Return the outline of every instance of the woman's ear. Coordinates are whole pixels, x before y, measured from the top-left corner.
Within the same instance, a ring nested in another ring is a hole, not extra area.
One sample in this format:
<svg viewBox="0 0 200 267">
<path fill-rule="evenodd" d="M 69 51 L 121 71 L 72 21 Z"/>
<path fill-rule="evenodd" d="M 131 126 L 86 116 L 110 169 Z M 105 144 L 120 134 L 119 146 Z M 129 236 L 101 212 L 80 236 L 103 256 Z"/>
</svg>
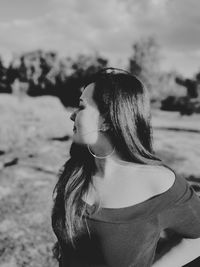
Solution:
<svg viewBox="0 0 200 267">
<path fill-rule="evenodd" d="M 109 123 L 105 123 L 105 122 L 101 125 L 100 130 L 104 132 L 110 129 L 110 124 Z"/>
</svg>

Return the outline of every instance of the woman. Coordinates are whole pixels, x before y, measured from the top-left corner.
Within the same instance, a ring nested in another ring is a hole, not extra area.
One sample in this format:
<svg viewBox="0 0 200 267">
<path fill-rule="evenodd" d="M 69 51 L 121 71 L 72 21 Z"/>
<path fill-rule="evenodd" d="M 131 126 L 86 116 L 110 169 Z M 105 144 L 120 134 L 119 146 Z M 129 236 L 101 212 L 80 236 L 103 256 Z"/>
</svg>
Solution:
<svg viewBox="0 0 200 267">
<path fill-rule="evenodd" d="M 62 267 L 90 266 L 95 267 L 113 267 L 182 266 L 200 255 L 194 250 L 200 243 L 200 202 L 194 191 L 183 178 L 176 176 L 172 170 L 164 165 L 153 151 L 150 121 L 149 99 L 147 90 L 139 79 L 127 72 L 118 69 L 108 68 L 101 71 L 94 75 L 85 83 L 80 99 L 80 107 L 70 116 L 74 123 L 74 131 L 73 140 L 70 151 L 70 157 L 64 166 L 54 191 L 55 195 L 52 216 L 52 225 L 58 241 L 53 251 Z M 168 228 L 183 239 L 179 244 L 154 263 L 156 247 L 162 233 Z"/>
</svg>

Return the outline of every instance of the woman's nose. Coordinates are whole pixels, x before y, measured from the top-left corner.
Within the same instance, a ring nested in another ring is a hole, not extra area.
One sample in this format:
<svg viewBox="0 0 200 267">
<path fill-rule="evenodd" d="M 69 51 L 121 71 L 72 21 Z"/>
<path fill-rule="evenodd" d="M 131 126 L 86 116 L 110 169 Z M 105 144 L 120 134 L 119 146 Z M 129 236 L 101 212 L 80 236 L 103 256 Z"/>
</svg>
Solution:
<svg viewBox="0 0 200 267">
<path fill-rule="evenodd" d="M 76 115 L 76 111 L 75 111 L 71 114 L 70 119 L 73 121 L 75 121 Z"/>
</svg>

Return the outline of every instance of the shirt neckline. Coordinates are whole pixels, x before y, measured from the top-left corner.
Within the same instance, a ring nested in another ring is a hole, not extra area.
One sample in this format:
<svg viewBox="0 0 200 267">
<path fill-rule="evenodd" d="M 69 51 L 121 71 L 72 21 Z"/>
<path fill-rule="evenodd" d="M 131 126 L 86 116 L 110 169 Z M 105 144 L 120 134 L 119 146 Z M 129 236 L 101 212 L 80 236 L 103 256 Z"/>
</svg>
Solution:
<svg viewBox="0 0 200 267">
<path fill-rule="evenodd" d="M 160 197 L 164 197 L 164 196 L 169 194 L 174 188 L 175 187 L 177 182 L 177 178 L 175 174 L 175 178 L 173 183 L 172 186 L 165 191 L 159 194 L 157 194 L 141 202 L 131 205 L 123 207 L 116 208 L 106 207 L 100 207 L 99 211 L 100 210 L 103 211 L 114 212 L 121 211 L 126 210 L 124 211 L 131 209 L 136 208 L 149 203 L 151 201 L 156 199 Z M 81 200 L 86 207 L 88 211 L 93 211 L 97 205 L 96 204 L 92 204 L 92 205 L 88 203 L 81 198 Z"/>
</svg>

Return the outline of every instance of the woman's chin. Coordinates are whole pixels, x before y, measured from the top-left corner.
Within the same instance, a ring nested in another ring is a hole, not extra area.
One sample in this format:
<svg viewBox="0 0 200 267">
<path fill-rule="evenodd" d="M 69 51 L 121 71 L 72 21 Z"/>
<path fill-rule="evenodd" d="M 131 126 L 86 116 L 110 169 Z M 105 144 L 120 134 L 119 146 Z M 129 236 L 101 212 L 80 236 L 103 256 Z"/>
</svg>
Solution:
<svg viewBox="0 0 200 267">
<path fill-rule="evenodd" d="M 84 145 L 85 144 L 84 140 L 80 140 L 82 139 L 75 133 L 74 134 L 72 137 L 73 142 L 79 144 L 83 144 Z"/>
<path fill-rule="evenodd" d="M 85 145 L 89 145 L 91 146 L 96 144 L 98 139 L 98 136 L 94 135 L 96 136 L 91 135 L 86 138 L 85 139 L 83 135 L 83 137 L 80 135 L 75 131 L 74 132 L 74 133 L 72 137 L 73 142 L 79 144 Z"/>
</svg>

